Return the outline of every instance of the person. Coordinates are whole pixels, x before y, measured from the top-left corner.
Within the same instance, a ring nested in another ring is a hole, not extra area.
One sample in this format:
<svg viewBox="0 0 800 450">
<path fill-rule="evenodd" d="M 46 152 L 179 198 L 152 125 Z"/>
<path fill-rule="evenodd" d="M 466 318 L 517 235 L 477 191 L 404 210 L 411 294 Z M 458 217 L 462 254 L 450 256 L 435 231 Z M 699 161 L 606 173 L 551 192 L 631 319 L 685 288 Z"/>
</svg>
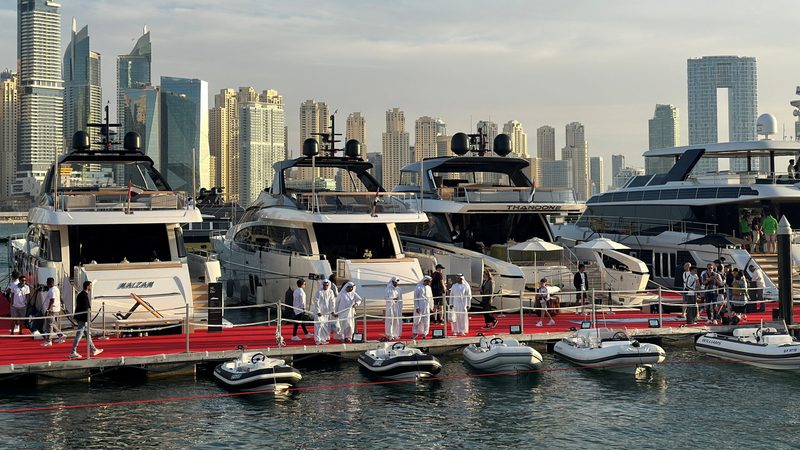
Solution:
<svg viewBox="0 0 800 450">
<path fill-rule="evenodd" d="M 304 289 L 307 282 L 301 278 L 296 281 L 297 286 L 293 292 L 292 314 L 293 313 L 292 319 L 295 321 L 293 327 L 293 332 L 291 340 L 296 341 L 303 339 L 297 336 L 298 327 L 302 326 L 303 334 L 304 332 L 306 338 L 310 338 L 314 335 L 308 332 L 305 322 L 308 318 L 305 313 L 306 309 L 306 295 Z"/>
<path fill-rule="evenodd" d="M 451 238 L 453 243 L 463 243 L 464 241 L 464 236 L 461 230 L 461 228 L 459 224 L 455 224 Z"/>
<path fill-rule="evenodd" d="M 684 306 L 682 308 L 682 314 L 678 317 L 685 318 L 687 311 L 687 306 L 685 306 L 689 304 L 688 291 L 689 291 L 688 282 L 691 276 L 691 270 L 692 266 L 690 262 L 686 262 L 683 266 L 684 271 L 682 275 L 683 287 L 683 294 Z M 694 292 L 690 295 L 694 296 Z"/>
<path fill-rule="evenodd" d="M 739 226 L 742 239 L 750 240 L 751 236 L 751 231 L 749 217 L 748 213 L 745 210 L 740 217 L 740 222 Z"/>
<path fill-rule="evenodd" d="M 760 312 L 766 312 L 766 305 L 763 301 L 763 290 L 765 286 L 764 275 L 761 269 L 752 264 L 749 264 L 748 271 L 750 279 L 750 291 L 749 289 L 750 296 L 755 304 L 752 308 L 756 308 Z"/>
<path fill-rule="evenodd" d="M 431 287 L 432 277 L 425 275 L 421 281 L 417 283 L 414 293 L 414 308 L 415 308 L 412 332 L 412 340 L 417 338 L 426 339 L 429 332 L 431 310 L 433 306 L 433 296 Z"/>
<path fill-rule="evenodd" d="M 484 329 L 488 329 L 496 327 L 498 323 L 498 321 L 492 313 L 494 289 L 494 283 L 492 274 L 488 270 L 484 270 L 483 279 L 480 289 L 481 301 L 481 306 L 485 312 L 484 315 L 485 324 Z"/>
<path fill-rule="evenodd" d="M 573 285 L 577 293 L 576 296 L 576 303 L 583 306 L 588 298 L 588 276 L 585 271 L 585 264 L 581 263 L 578 266 L 578 272 L 575 273 L 573 280 Z"/>
<path fill-rule="evenodd" d="M 312 302 L 312 311 L 315 321 L 314 338 L 317 345 L 327 344 L 330 337 L 329 318 L 334 309 L 335 303 L 335 297 L 331 288 L 331 281 L 324 279 Z"/>
<path fill-rule="evenodd" d="M 549 311 L 549 303 L 550 297 L 549 290 L 547 286 L 548 281 L 546 278 L 542 278 L 539 283 L 539 289 L 536 298 L 538 305 L 541 309 L 542 313 L 542 320 L 545 314 L 550 318 L 548 325 L 554 325 L 555 322 Z M 541 327 L 543 324 L 541 318 L 536 324 L 537 327 Z"/>
<path fill-rule="evenodd" d="M 470 307 L 472 295 L 470 286 L 465 281 L 463 274 L 458 274 L 457 278 L 450 291 L 450 305 L 453 312 L 453 322 L 452 329 L 455 336 L 465 336 L 469 331 L 469 319 L 467 311 Z"/>
<path fill-rule="evenodd" d="M 771 211 L 770 211 L 764 219 L 763 224 L 763 230 L 765 237 L 765 249 L 764 249 L 766 253 L 777 253 L 776 232 L 777 234 L 778 222 Z"/>
<path fill-rule="evenodd" d="M 684 288 L 685 292 L 684 296 L 686 324 L 691 325 L 696 324 L 697 312 L 696 294 L 698 279 L 695 267 L 691 267 L 690 263 L 687 263 L 683 266 L 685 267 L 684 278 Z"/>
<path fill-rule="evenodd" d="M 752 250 L 755 252 L 760 252 L 762 243 L 761 240 L 762 231 L 761 220 L 760 216 L 755 215 L 752 219 L 751 226 L 751 234 Z"/>
<path fill-rule="evenodd" d="M 731 292 L 732 294 L 732 311 L 739 316 L 740 320 L 746 320 L 746 307 L 748 300 L 748 284 L 743 272 L 737 272 L 733 284 Z"/>
<path fill-rule="evenodd" d="M 397 340 L 402 333 L 402 295 L 398 287 L 400 279 L 396 276 L 392 276 L 386 286 L 385 293 L 386 308 L 385 311 L 385 335 L 387 340 Z"/>
<path fill-rule="evenodd" d="M 351 342 L 353 334 L 355 330 L 355 308 L 361 303 L 362 299 L 355 291 L 355 285 L 351 282 L 347 282 L 343 287 L 337 298 L 334 316 L 338 319 L 342 337 L 344 342 Z"/>
<path fill-rule="evenodd" d="M 31 292 L 30 288 L 27 284 L 27 278 L 24 274 L 18 277 L 18 283 L 11 288 L 11 306 L 10 310 L 12 322 L 11 336 L 15 333 L 23 334 L 22 329 L 24 320 L 27 315 L 27 309 L 31 296 Z"/>
<path fill-rule="evenodd" d="M 706 324 L 710 324 L 717 325 L 719 320 L 719 307 L 717 303 L 717 293 L 719 288 L 723 283 L 721 277 L 716 271 L 713 263 L 708 263 L 707 268 L 701 275 L 701 288 L 704 292 L 704 300 L 707 319 L 706 320 Z"/>
<path fill-rule="evenodd" d="M 10 303 L 12 299 L 12 290 L 19 282 L 19 273 L 15 270 L 11 272 L 11 277 L 9 283 L 4 293 L 5 297 Z"/>
<path fill-rule="evenodd" d="M 790 158 L 789 163 L 787 170 L 787 177 L 791 179 L 795 179 L 795 160 Z"/>
<path fill-rule="evenodd" d="M 45 295 L 43 307 L 45 315 L 45 330 L 47 330 L 45 337 L 45 342 L 41 345 L 44 347 L 51 346 L 55 337 L 57 343 L 63 343 L 65 338 L 61 331 L 59 315 L 61 311 L 61 298 L 60 289 L 55 286 L 53 277 L 47 278 L 47 291 Z"/>
<path fill-rule="evenodd" d="M 89 348 L 93 356 L 97 356 L 103 352 L 103 349 L 96 348 L 92 340 L 91 333 L 87 325 L 89 324 L 91 305 L 90 294 L 92 290 L 92 282 L 87 280 L 83 284 L 82 290 L 76 297 L 74 313 L 73 317 L 77 324 L 75 337 L 73 343 L 71 352 L 68 357 L 71 359 L 75 359 L 83 357 L 76 351 L 83 334 L 85 334 Z"/>
<path fill-rule="evenodd" d="M 330 332 L 331 331 L 333 335 L 334 339 L 341 340 L 341 335 L 339 325 L 339 321 L 335 319 L 334 312 L 333 310 L 329 316 L 328 327 Z M 328 279 L 330 282 L 330 289 L 332 290 L 334 299 L 334 307 L 335 305 L 335 300 L 338 296 L 339 292 L 338 285 L 338 279 L 335 273 L 331 273 Z"/>
<path fill-rule="evenodd" d="M 447 290 L 443 274 L 445 267 L 440 264 L 436 264 L 434 273 L 432 274 L 431 288 L 434 299 L 433 322 L 440 324 L 444 322 L 443 311 L 444 300 Z"/>
</svg>

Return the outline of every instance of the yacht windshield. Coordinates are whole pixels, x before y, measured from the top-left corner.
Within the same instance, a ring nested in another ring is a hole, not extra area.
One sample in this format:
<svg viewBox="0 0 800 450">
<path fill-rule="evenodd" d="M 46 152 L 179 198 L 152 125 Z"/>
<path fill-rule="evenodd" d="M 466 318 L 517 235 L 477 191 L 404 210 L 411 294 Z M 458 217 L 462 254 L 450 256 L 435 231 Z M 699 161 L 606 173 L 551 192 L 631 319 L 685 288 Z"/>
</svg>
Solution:
<svg viewBox="0 0 800 450">
<path fill-rule="evenodd" d="M 63 163 L 58 166 L 59 178 L 58 190 L 65 190 L 127 189 L 129 184 L 133 185 L 148 191 L 168 190 L 162 180 L 150 165 L 144 162 L 122 162 L 118 163 L 82 161 L 71 161 Z"/>
</svg>

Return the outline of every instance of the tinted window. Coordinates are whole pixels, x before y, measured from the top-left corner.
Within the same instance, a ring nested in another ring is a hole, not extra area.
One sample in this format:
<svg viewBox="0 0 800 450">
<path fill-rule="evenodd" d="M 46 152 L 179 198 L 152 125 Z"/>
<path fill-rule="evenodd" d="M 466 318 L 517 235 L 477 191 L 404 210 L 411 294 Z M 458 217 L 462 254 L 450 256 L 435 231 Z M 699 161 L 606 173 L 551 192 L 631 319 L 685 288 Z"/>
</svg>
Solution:
<svg viewBox="0 0 800 450">
<path fill-rule="evenodd" d="M 644 192 L 643 196 L 643 200 L 659 200 L 660 198 L 660 191 L 658 190 L 649 190 Z"/>
<path fill-rule="evenodd" d="M 679 199 L 693 199 L 695 198 L 697 193 L 697 189 L 695 188 L 690 188 L 688 189 L 681 189 L 678 196 Z"/>
<path fill-rule="evenodd" d="M 241 246 L 249 250 L 262 249 L 270 249 L 294 252 L 305 254 L 311 254 L 311 247 L 307 231 L 303 229 L 266 225 L 254 225 L 243 228 L 235 235 L 234 240 Z"/>
<path fill-rule="evenodd" d="M 638 201 L 642 200 L 643 196 L 643 191 L 632 191 L 634 192 L 629 192 L 628 197 L 628 201 Z"/>
<path fill-rule="evenodd" d="M 717 198 L 737 198 L 739 194 L 739 187 L 724 187 L 718 189 Z"/>
<path fill-rule="evenodd" d="M 677 198 L 678 193 L 679 189 L 666 189 L 661 191 L 661 195 L 660 199 L 663 200 L 673 200 Z"/>
<path fill-rule="evenodd" d="M 700 188 L 702 189 L 698 189 L 697 196 L 697 198 L 707 199 L 712 198 L 716 198 L 717 192 L 717 188 Z"/>
</svg>

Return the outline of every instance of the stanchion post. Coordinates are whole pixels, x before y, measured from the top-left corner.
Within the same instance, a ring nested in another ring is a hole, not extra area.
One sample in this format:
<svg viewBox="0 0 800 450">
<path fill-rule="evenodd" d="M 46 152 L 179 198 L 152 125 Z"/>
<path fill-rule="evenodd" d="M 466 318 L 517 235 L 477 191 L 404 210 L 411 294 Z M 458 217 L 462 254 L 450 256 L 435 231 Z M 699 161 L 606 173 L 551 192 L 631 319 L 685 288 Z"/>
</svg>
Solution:
<svg viewBox="0 0 800 450">
<path fill-rule="evenodd" d="M 85 328 L 84 331 L 87 337 L 86 342 L 86 354 L 87 360 L 91 359 L 92 355 L 90 341 L 91 343 L 91 323 L 92 319 L 91 308 L 90 306 L 87 311 L 87 320 L 85 324 Z"/>
<path fill-rule="evenodd" d="M 523 295 L 523 291 L 520 291 L 519 294 L 520 319 L 520 330 L 521 334 L 524 333 L 524 322 Z"/>
<path fill-rule="evenodd" d="M 595 289 L 592 289 L 592 294 L 591 303 L 592 307 L 591 318 L 592 326 L 596 328 L 596 305 L 595 301 L 596 295 Z"/>
<path fill-rule="evenodd" d="M 368 339 L 367 338 L 367 299 L 365 298 L 363 302 L 363 340 L 365 343 Z"/>
<path fill-rule="evenodd" d="M 188 353 L 190 352 L 190 335 L 189 330 L 190 326 L 189 321 L 189 305 L 190 304 L 186 303 L 185 308 L 185 321 L 184 325 L 185 329 L 185 352 Z"/>
<path fill-rule="evenodd" d="M 662 289 L 659 285 L 658 292 L 658 303 L 659 319 L 659 323 L 663 328 L 663 314 L 662 293 Z"/>
<path fill-rule="evenodd" d="M 447 328 L 449 319 L 448 308 L 449 303 L 447 298 L 446 297 L 444 302 L 443 308 L 444 314 L 443 327 L 443 331 L 444 337 L 447 337 L 448 333 L 447 332 Z"/>
<path fill-rule="evenodd" d="M 102 323 L 101 321 L 102 327 L 102 335 L 98 338 L 101 340 L 107 340 L 108 338 L 107 334 L 106 333 L 106 313 L 105 302 L 102 302 L 101 305 Z"/>
</svg>

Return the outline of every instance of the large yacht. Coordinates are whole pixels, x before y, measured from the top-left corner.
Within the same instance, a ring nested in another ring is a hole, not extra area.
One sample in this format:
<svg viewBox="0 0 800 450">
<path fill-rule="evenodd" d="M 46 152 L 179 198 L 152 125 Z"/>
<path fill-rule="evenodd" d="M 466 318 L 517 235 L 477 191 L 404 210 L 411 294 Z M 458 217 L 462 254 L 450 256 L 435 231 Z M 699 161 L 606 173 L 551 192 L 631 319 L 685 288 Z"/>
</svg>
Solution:
<svg viewBox="0 0 800 450">
<path fill-rule="evenodd" d="M 335 156 L 332 132 L 323 136 L 323 142 L 331 144 L 319 157 L 318 143 L 313 137 L 305 141 L 302 157 L 275 163 L 271 187 L 262 191 L 255 202 L 247 208 L 239 223 L 233 226 L 226 234 L 212 237 L 212 244 L 221 262 L 229 296 L 237 296 L 241 302 L 253 298 L 258 302 L 282 301 L 288 288 L 294 288 L 297 278 L 307 278 L 306 290 L 309 298 L 319 286 L 319 280 L 336 273 L 340 285 L 347 280 L 354 282 L 359 293 L 373 313 L 383 309 L 386 283 L 393 276 L 400 277 L 405 311 L 410 312 L 413 307 L 413 287 L 424 275 L 417 259 L 405 257 L 397 230 L 396 223 L 422 223 L 427 221 L 426 215 L 411 207 L 406 200 L 411 195 L 386 192 L 369 172 L 373 165 L 360 157 L 360 144 L 354 140 L 348 141 L 344 156 Z M 332 183 L 333 178 L 339 179 L 339 189 Z M 315 176 L 316 170 L 326 177 Z"/>
<path fill-rule="evenodd" d="M 110 140 L 106 122 L 101 149 L 91 150 L 87 133 L 78 131 L 73 140 L 74 150 L 59 158 L 46 175 L 37 205 L 30 209 L 27 220 L 29 225 L 26 237 L 10 241 L 14 266 L 23 273 L 30 274 L 34 284 L 44 284 L 52 276 L 61 289 L 67 311 L 72 312 L 74 295 L 82 290 L 83 281 L 93 281 L 93 308 L 96 312 L 104 307 L 106 322 L 122 321 L 157 322 L 185 316 L 187 304 L 192 315 L 192 289 L 182 235 L 181 223 L 202 221 L 199 211 L 188 206 L 185 193 L 171 190 L 167 182 L 155 168 L 153 161 L 139 150 L 139 137 L 134 133 L 126 134 L 124 150 L 116 149 Z"/>
<path fill-rule="evenodd" d="M 469 135 L 458 133 L 452 137 L 452 150 L 458 156 L 429 158 L 408 165 L 401 170 L 400 181 L 396 191 L 417 194 L 410 203 L 427 214 L 429 221 L 403 224 L 399 225 L 405 248 L 409 251 L 432 256 L 446 267 L 448 273 L 462 273 L 473 286 L 481 285 L 483 268 L 488 268 L 494 273 L 496 287 L 512 293 L 518 293 L 535 285 L 541 276 L 557 277 L 570 272 L 561 263 L 561 254 L 539 257 L 554 263 L 547 266 L 509 262 L 509 246 L 537 237 L 549 242 L 553 240 L 547 217 L 581 213 L 583 205 L 576 202 L 570 191 L 557 191 L 537 190 L 525 172 L 530 164 L 524 159 L 506 156 L 510 153 L 510 138 L 504 134 L 498 135 L 494 142 L 494 152 L 499 156 L 488 156 L 484 134 Z"/>
<path fill-rule="evenodd" d="M 769 278 L 766 282 L 767 297 L 777 296 L 774 276 L 776 271 L 765 266 L 773 266 L 775 255 L 764 255 L 755 247 L 748 252 L 747 243 L 720 247 L 685 243 L 713 233 L 748 239 L 740 233 L 740 222 L 771 213 L 779 220 L 783 215 L 796 227 L 800 222 L 800 181 L 784 171 L 775 171 L 775 158 L 800 155 L 800 143 L 768 140 L 708 144 L 653 150 L 644 153 L 645 158 L 666 158 L 676 162 L 666 174 L 636 176 L 629 180 L 622 188 L 593 196 L 587 201 L 585 212 L 573 223 L 553 224 L 553 234 L 566 245 L 603 236 L 632 247 L 630 253 L 647 264 L 655 281 L 666 286 L 674 286 L 686 261 L 703 268 L 708 263 L 724 257 L 724 263 L 743 269 L 752 264 L 762 267 Z M 739 158 L 744 169 L 705 173 L 693 171 L 701 158 Z M 753 170 L 755 157 L 770 163 L 760 171 Z M 792 244 L 793 263 L 800 261 L 800 245 Z"/>
</svg>

